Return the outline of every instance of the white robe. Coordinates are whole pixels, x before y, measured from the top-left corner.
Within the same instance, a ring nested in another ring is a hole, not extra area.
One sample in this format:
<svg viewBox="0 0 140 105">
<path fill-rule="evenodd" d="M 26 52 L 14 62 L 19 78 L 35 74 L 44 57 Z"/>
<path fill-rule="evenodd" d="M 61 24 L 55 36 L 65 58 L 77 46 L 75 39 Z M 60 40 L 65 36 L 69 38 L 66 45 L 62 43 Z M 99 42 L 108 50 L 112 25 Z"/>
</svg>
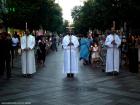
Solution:
<svg viewBox="0 0 140 105">
<path fill-rule="evenodd" d="M 67 35 L 63 38 L 62 44 L 64 49 L 64 68 L 63 69 L 64 73 L 78 73 L 78 50 L 79 42 L 77 37 L 73 35 L 71 37 L 71 41 L 74 45 L 75 46 L 71 46 L 71 54 L 70 53 L 70 46 L 68 46 L 68 45 L 70 41 L 70 37 L 71 36 Z M 70 58 L 70 54 L 71 55 L 71 59 Z M 70 59 L 71 61 L 71 62 L 70 64 Z"/>
<path fill-rule="evenodd" d="M 106 72 L 110 72 L 115 71 L 119 72 L 119 57 L 120 59 L 119 52 L 119 48 L 118 47 L 120 46 L 121 42 L 121 40 L 117 34 L 116 33 L 113 38 L 113 35 L 111 34 L 109 35 L 108 35 L 106 39 L 105 44 L 107 47 L 106 63 Z M 118 45 L 114 45 L 114 46 L 113 48 L 113 44 L 110 43 L 114 40 L 113 39 L 116 41 L 114 42 Z M 114 65 L 113 62 L 113 58 L 114 60 Z"/>
<path fill-rule="evenodd" d="M 22 74 L 32 74 L 36 72 L 35 59 L 34 49 L 35 45 L 35 37 L 31 35 L 28 36 L 24 35 L 23 37 L 22 35 L 21 42 L 22 56 L 21 55 L 22 65 Z M 28 51 L 24 51 L 22 50 L 27 48 L 28 48 L 32 49 Z M 27 42 L 26 44 L 26 40 L 27 38 Z"/>
</svg>

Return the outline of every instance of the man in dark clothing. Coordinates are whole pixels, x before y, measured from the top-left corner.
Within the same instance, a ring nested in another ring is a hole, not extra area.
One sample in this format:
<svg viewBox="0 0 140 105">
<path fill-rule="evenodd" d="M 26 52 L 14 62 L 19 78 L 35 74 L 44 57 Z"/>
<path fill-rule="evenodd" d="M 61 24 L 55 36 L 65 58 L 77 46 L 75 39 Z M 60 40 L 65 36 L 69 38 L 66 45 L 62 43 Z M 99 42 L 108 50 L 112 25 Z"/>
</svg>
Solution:
<svg viewBox="0 0 140 105">
<path fill-rule="evenodd" d="M 52 35 L 52 50 L 55 51 L 53 50 L 57 51 L 57 43 L 56 45 L 57 41 L 56 36 L 54 35 Z"/>
<path fill-rule="evenodd" d="M 11 65 L 10 64 L 11 60 L 11 56 L 12 42 L 10 36 L 7 32 L 1 32 L 0 35 L 0 50 L 1 48 L 0 55 L 0 76 L 1 78 L 4 74 L 5 69 L 6 70 L 7 78 L 8 79 L 10 79 L 11 75 Z"/>
<path fill-rule="evenodd" d="M 37 58 L 40 64 L 43 65 L 44 65 L 46 56 L 46 42 L 44 37 L 42 37 L 40 41 L 39 39 L 38 45 L 37 54 Z"/>
</svg>

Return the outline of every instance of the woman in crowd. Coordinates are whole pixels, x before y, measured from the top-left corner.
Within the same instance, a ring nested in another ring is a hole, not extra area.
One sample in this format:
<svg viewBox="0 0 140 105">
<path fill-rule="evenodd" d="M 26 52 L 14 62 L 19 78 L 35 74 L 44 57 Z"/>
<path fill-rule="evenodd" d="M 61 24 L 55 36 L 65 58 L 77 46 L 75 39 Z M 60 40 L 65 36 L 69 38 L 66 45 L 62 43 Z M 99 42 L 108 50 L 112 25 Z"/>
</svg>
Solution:
<svg viewBox="0 0 140 105">
<path fill-rule="evenodd" d="M 80 41 L 80 60 L 83 60 L 83 64 L 85 65 L 88 64 L 89 54 L 90 41 L 87 37 L 87 36 L 82 35 Z"/>
<path fill-rule="evenodd" d="M 46 42 L 44 38 L 45 37 L 41 37 L 41 38 L 38 42 L 37 55 L 37 60 L 40 66 L 41 64 L 41 66 L 44 65 L 46 56 Z"/>
</svg>

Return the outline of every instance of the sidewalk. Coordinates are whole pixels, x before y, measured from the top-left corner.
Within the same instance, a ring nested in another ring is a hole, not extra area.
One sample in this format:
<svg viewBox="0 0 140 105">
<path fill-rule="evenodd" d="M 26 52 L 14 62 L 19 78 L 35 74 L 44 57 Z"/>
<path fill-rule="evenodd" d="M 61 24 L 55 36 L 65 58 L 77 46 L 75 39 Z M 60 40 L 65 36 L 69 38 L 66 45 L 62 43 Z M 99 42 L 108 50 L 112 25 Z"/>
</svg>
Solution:
<svg viewBox="0 0 140 105">
<path fill-rule="evenodd" d="M 4 102 L 17 102 L 16 104 L 22 105 L 23 104 L 27 103 L 33 105 L 140 105 L 140 74 L 131 73 L 127 70 L 121 70 L 121 74 L 118 76 L 106 76 L 106 74 L 102 72 L 100 68 L 94 69 L 93 69 L 89 66 L 84 66 L 81 61 L 80 63 L 79 61 L 79 72 L 75 77 L 74 79 L 70 79 L 66 78 L 66 74 L 62 74 L 63 68 L 63 52 L 60 45 L 60 47 L 57 52 L 52 52 L 48 54 L 46 58 L 45 67 L 43 68 L 38 68 L 36 74 L 34 74 L 33 78 L 23 78 L 21 75 L 21 69 L 20 56 L 17 60 L 16 58 L 14 65 L 14 69 L 12 71 L 13 77 L 14 78 L 8 81 L 6 80 L 0 80 L 0 103 L 4 105 Z"/>
</svg>

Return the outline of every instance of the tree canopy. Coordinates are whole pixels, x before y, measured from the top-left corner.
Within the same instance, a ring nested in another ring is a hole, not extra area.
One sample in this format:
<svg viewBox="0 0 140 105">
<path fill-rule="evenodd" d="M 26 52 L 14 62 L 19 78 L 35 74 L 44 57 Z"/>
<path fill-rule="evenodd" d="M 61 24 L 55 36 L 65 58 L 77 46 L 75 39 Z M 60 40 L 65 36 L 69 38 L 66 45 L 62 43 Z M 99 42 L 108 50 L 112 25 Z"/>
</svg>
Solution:
<svg viewBox="0 0 140 105">
<path fill-rule="evenodd" d="M 74 18 L 74 23 L 75 29 L 82 33 L 84 33 L 88 31 L 89 29 L 93 29 L 92 30 L 96 28 L 101 30 L 110 29 L 112 26 L 113 21 L 115 21 L 116 25 L 116 28 L 119 29 L 123 26 L 125 22 L 127 23 L 127 27 L 130 29 L 135 29 L 139 27 L 140 27 L 139 21 L 140 15 L 139 17 L 140 10 L 140 6 L 139 8 L 140 2 L 140 1 L 136 0 L 89 0 L 83 4 L 85 5 L 81 7 L 81 6 L 73 8 L 72 14 L 73 20 Z"/>
<path fill-rule="evenodd" d="M 62 31 L 63 27 L 62 9 L 61 8 L 58 4 L 56 4 L 54 0 L 21 0 L 7 0 L 7 4 L 8 10 L 9 11 L 7 15 L 8 20 L 7 20 L 9 28 L 10 27 L 12 27 L 21 29 L 25 29 L 25 25 L 26 21 L 28 24 L 28 28 L 31 29 L 39 29 L 41 27 L 46 30 L 48 30 L 54 32 L 58 32 Z"/>
</svg>

